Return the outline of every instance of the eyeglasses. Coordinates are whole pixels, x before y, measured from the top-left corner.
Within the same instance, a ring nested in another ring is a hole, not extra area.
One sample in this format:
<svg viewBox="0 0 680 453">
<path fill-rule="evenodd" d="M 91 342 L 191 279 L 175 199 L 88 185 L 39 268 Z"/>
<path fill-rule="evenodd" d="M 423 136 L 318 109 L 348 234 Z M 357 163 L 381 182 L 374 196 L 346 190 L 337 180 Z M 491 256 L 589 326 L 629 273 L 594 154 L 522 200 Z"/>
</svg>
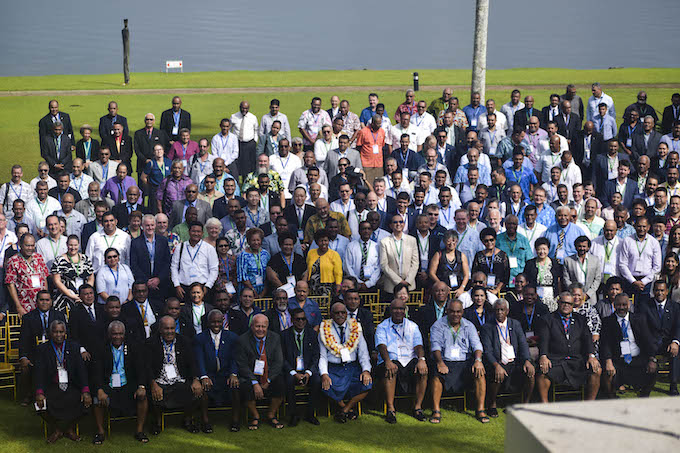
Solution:
<svg viewBox="0 0 680 453">
<path fill-rule="evenodd" d="M 39 169 L 38 171 L 42 173 L 44 172 L 48 172 L 50 170 L 48 169 Z"/>
<path fill-rule="evenodd" d="M 338 167 L 346 167 L 349 165 L 347 164 L 338 164 Z"/>
<path fill-rule="evenodd" d="M 118 255 L 109 255 L 111 256 L 107 256 L 106 259 L 109 259 L 118 258 Z"/>
<path fill-rule="evenodd" d="M 228 244 L 219 244 L 216 246 L 221 247 L 228 247 Z"/>
<path fill-rule="evenodd" d="M 145 121 L 153 121 L 153 118 L 145 118 Z"/>
<path fill-rule="evenodd" d="M 397 221 L 392 221 L 393 224 L 402 224 L 405 222 L 402 220 L 395 220 Z"/>
</svg>

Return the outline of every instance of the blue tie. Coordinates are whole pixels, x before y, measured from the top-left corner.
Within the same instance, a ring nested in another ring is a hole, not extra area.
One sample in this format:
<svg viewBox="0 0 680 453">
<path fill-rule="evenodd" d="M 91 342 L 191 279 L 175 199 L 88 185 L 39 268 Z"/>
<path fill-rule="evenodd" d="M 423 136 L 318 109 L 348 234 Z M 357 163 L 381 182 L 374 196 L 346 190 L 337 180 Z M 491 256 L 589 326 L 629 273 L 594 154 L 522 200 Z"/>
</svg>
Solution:
<svg viewBox="0 0 680 453">
<path fill-rule="evenodd" d="M 47 313 L 43 313 L 42 315 L 43 321 L 43 332 L 46 332 L 48 327 L 48 315 Z"/>
<path fill-rule="evenodd" d="M 658 315 L 660 320 L 662 321 L 663 319 L 664 309 L 662 304 L 660 302 L 657 307 Z"/>
<path fill-rule="evenodd" d="M 621 326 L 623 341 L 629 341 L 629 339 L 627 329 L 627 323 L 625 319 L 622 319 Z M 632 356 L 629 351 L 629 353 L 623 355 L 625 363 L 629 365 L 632 361 Z"/>
</svg>

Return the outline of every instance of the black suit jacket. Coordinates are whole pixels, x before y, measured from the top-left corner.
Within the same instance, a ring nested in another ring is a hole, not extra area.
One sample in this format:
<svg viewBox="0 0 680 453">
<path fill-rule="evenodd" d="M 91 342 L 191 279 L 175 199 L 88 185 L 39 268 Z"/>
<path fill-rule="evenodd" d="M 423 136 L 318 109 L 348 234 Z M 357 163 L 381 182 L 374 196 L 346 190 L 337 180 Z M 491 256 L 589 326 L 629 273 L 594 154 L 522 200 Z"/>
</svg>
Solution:
<svg viewBox="0 0 680 453">
<path fill-rule="evenodd" d="M 249 328 L 249 321 L 246 315 L 242 311 L 230 309 L 224 316 L 229 320 L 229 330 L 240 336 L 247 332 Z"/>
<path fill-rule="evenodd" d="M 376 350 L 375 343 L 375 327 L 373 318 L 373 314 L 366 308 L 360 307 L 357 310 L 357 319 L 360 323 L 362 328 L 362 332 L 365 340 L 367 344 L 369 352 L 372 352 Z"/>
<path fill-rule="evenodd" d="M 145 385 L 148 381 L 146 374 L 147 369 L 144 362 L 144 353 L 143 348 L 138 345 L 126 342 L 123 346 L 123 365 L 127 382 L 127 388 L 132 389 L 136 389 L 138 385 Z M 99 355 L 94 357 L 92 369 L 93 371 L 90 381 L 93 385 L 92 391 L 95 392 L 109 385 L 109 380 L 113 370 L 113 355 L 111 347 L 111 343 L 108 341 L 102 345 L 102 349 Z"/>
<path fill-rule="evenodd" d="M 489 364 L 494 364 L 501 361 L 501 352 L 500 335 L 496 322 L 488 322 L 481 328 L 480 337 L 484 352 L 483 356 L 485 361 Z M 508 335 L 511 343 L 515 351 L 515 363 L 521 366 L 525 361 L 530 359 L 529 347 L 521 325 L 517 320 L 507 318 Z"/>
<path fill-rule="evenodd" d="M 624 339 L 616 313 L 603 319 L 599 345 L 600 349 L 599 351 L 601 360 L 611 359 L 615 361 L 621 360 L 621 355 L 620 342 Z M 642 357 L 650 358 L 654 356 L 656 352 L 656 345 L 657 341 L 650 330 L 646 319 L 644 315 L 636 313 L 629 313 L 629 320 L 636 343 L 640 349 L 640 353 Z"/>
<path fill-rule="evenodd" d="M 180 109 L 180 115 L 178 127 L 178 134 L 172 134 L 172 130 L 174 126 L 173 109 L 164 110 L 161 115 L 160 126 L 161 131 L 165 133 L 170 140 L 175 141 L 179 140 L 179 130 L 186 128 L 191 130 L 191 116 L 189 112 L 183 109 Z"/>
<path fill-rule="evenodd" d="M 437 320 L 435 306 L 435 301 L 432 300 L 418 308 L 413 320 L 416 322 L 420 330 L 425 349 L 429 351 L 429 343 L 430 330 L 432 326 Z"/>
<path fill-rule="evenodd" d="M 43 117 L 41 118 L 38 124 L 39 128 L 39 143 L 42 142 L 42 137 L 52 135 L 53 128 L 52 114 L 48 113 Z M 73 143 L 75 141 L 75 137 L 69 113 L 59 112 L 60 122 L 64 125 L 63 131 L 64 135 L 68 136 Z"/>
<path fill-rule="evenodd" d="M 652 334 L 657 339 L 656 349 L 665 348 L 673 340 L 680 340 L 680 304 L 671 301 L 669 297 L 665 303 L 663 317 L 659 317 L 656 304 L 653 297 L 639 307 L 640 314 L 644 315 Z"/>
<path fill-rule="evenodd" d="M 127 341 L 131 343 L 135 342 L 140 344 L 146 342 L 146 335 L 144 327 L 144 321 L 135 301 L 134 300 L 130 302 L 122 305 L 120 317 L 122 322 L 126 325 L 126 335 Z M 161 315 L 162 309 L 160 304 L 153 300 L 149 300 L 150 307 L 156 319 L 156 324 Z"/>
<path fill-rule="evenodd" d="M 213 217 L 220 219 L 226 216 L 228 212 L 227 207 L 227 201 L 226 197 L 220 197 L 213 202 L 212 211 Z M 241 208 L 245 207 L 247 203 L 243 198 L 239 196 L 234 196 L 241 203 Z"/>
<path fill-rule="evenodd" d="M 103 144 L 105 138 L 113 137 L 113 126 L 112 117 L 108 114 L 101 117 L 99 123 L 99 135 Z M 129 130 L 127 121 L 126 117 L 119 114 L 116 119 L 116 121 L 121 123 L 124 126 L 123 135 L 125 137 L 129 135 Z"/>
<path fill-rule="evenodd" d="M 584 143 L 585 133 L 582 129 L 576 132 L 575 137 L 572 137 L 572 141 L 570 147 L 572 151 L 575 162 L 584 168 L 583 163 L 585 156 L 585 148 Z M 604 147 L 603 138 L 602 134 L 596 131 L 593 131 L 591 141 L 591 148 L 590 161 L 592 166 L 597 156 L 605 153 L 606 151 Z"/>
<path fill-rule="evenodd" d="M 547 124 L 550 120 L 549 118 L 550 106 L 546 106 L 541 109 L 541 114 L 539 117 L 541 122 L 541 126 L 544 130 L 545 129 L 547 128 Z M 553 121 L 557 122 L 556 118 L 560 116 L 561 114 L 561 110 L 559 106 L 558 107 L 558 112 L 557 116 Z"/>
<path fill-rule="evenodd" d="M 543 302 L 537 302 L 534 307 L 534 314 L 527 316 L 525 312 L 525 307 L 523 303 L 515 304 L 511 305 L 509 317 L 518 321 L 519 321 L 522 328 L 525 333 L 531 331 L 533 331 L 536 335 L 536 330 L 540 319 L 550 313 L 548 308 Z M 536 280 L 528 280 L 532 282 Z"/>
<path fill-rule="evenodd" d="M 114 205 L 111 209 L 111 211 L 114 215 L 118 221 L 117 226 L 122 229 L 129 225 L 129 215 L 127 207 L 127 203 Z M 143 206 L 141 199 L 133 208 L 131 212 L 135 210 L 139 211 L 143 214 L 151 213 L 149 209 Z"/>
<path fill-rule="evenodd" d="M 86 223 L 83 228 L 81 235 L 81 250 L 84 251 L 86 250 L 89 239 L 97 230 L 98 225 L 96 219 L 90 222 Z"/>
<path fill-rule="evenodd" d="M 56 199 L 61 203 L 61 199 L 66 193 L 70 193 L 74 197 L 75 203 L 81 201 L 81 196 L 79 192 L 70 186 L 64 193 L 61 193 L 58 186 L 48 190 L 48 196 L 52 197 Z"/>
<path fill-rule="evenodd" d="M 137 130 L 134 134 L 134 151 L 137 157 L 137 172 L 140 173 L 144 168 L 146 160 L 154 158 L 153 149 L 155 145 L 160 144 L 163 146 L 166 153 L 170 147 L 168 135 L 163 131 L 155 128 L 153 129 L 150 137 L 148 136 L 145 128 Z"/>
<path fill-rule="evenodd" d="M 132 173 L 131 161 L 133 153 L 132 139 L 127 135 L 122 136 L 120 147 L 120 151 L 119 153 L 114 138 L 112 135 L 108 137 L 102 138 L 102 145 L 108 146 L 111 152 L 111 160 L 119 160 L 128 165 L 128 175 L 129 177 Z"/>
<path fill-rule="evenodd" d="M 53 348 L 52 343 L 48 341 L 37 348 L 34 372 L 33 377 L 35 389 L 47 389 L 52 382 L 57 382 L 57 358 Z M 80 346 L 77 342 L 67 339 L 64 343 L 64 366 L 67 372 L 69 386 L 73 386 L 82 392 L 88 385 L 88 373 L 79 351 Z"/>
<path fill-rule="evenodd" d="M 99 160 L 100 156 L 99 149 L 100 151 L 100 142 L 92 137 L 91 141 L 90 156 L 90 161 L 94 161 Z M 86 161 L 87 159 L 86 153 L 84 145 L 84 140 L 82 139 L 76 143 L 76 157 Z"/>
<path fill-rule="evenodd" d="M 161 281 L 159 288 L 160 295 L 165 295 L 170 284 L 170 264 L 171 256 L 167 240 L 166 239 L 156 235 L 154 255 L 154 267 L 152 271 L 151 266 L 150 258 L 145 238 L 143 234 L 131 241 L 130 254 L 130 265 L 133 275 L 138 279 L 146 281 L 153 277 L 158 277 Z"/>
<path fill-rule="evenodd" d="M 72 169 L 72 153 L 71 148 L 72 142 L 64 132 L 61 137 L 60 147 L 57 151 L 54 135 L 50 134 L 43 137 L 40 145 L 41 155 L 43 159 L 47 162 L 50 167 L 50 176 L 55 177 L 59 171 L 53 166 L 57 164 L 64 164 L 64 171 L 71 173 Z"/>
<path fill-rule="evenodd" d="M 102 305 L 95 302 L 93 306 L 95 313 L 95 321 L 92 321 L 83 303 L 77 303 L 71 311 L 69 318 L 69 326 L 70 338 L 76 341 L 89 352 L 93 356 L 97 355 L 103 346 L 107 336 L 102 337 L 101 332 L 98 328 L 98 320 L 108 318 Z"/>
<path fill-rule="evenodd" d="M 530 113 L 529 109 L 526 107 L 515 112 L 514 118 L 513 127 L 520 127 L 523 129 L 527 129 L 528 125 L 528 121 L 530 116 L 534 116 L 538 117 L 541 122 L 542 120 L 542 113 L 539 109 L 534 107 Z"/>
<path fill-rule="evenodd" d="M 174 350 L 177 367 L 179 371 L 180 376 L 190 382 L 194 378 L 198 378 L 198 369 L 194 358 L 190 340 L 181 335 L 176 335 Z M 145 375 L 149 383 L 159 377 L 163 366 L 164 350 L 160 335 L 157 334 L 150 337 L 146 340 L 144 350 L 145 350 L 144 359 L 146 368 Z"/>
<path fill-rule="evenodd" d="M 237 348 L 237 360 L 239 371 L 239 380 L 243 383 L 250 385 L 250 381 L 259 380 L 259 376 L 254 375 L 254 366 L 255 362 L 260 356 L 257 351 L 257 343 L 252 331 L 248 331 L 240 336 Z M 280 335 L 268 330 L 264 344 L 268 370 L 268 379 L 273 380 L 283 374 L 283 356 Z"/>
<path fill-rule="evenodd" d="M 464 318 L 468 320 L 473 323 L 478 332 L 480 332 L 483 326 L 478 318 L 477 318 L 474 305 L 473 305 L 464 309 Z M 484 315 L 483 319 L 484 321 L 484 325 L 491 323 L 495 325 L 495 314 L 491 305 L 487 303 L 484 308 Z"/>
<path fill-rule="evenodd" d="M 309 370 L 313 373 L 318 373 L 318 366 L 320 355 L 320 350 L 317 332 L 307 324 L 304 329 L 304 333 L 302 341 L 303 345 L 302 355 L 304 363 L 305 370 Z M 296 360 L 299 354 L 299 350 L 295 340 L 296 332 L 294 327 L 290 327 L 281 333 L 281 341 L 284 361 L 283 368 L 284 373 L 289 373 L 296 370 Z"/>
<path fill-rule="evenodd" d="M 312 215 L 316 214 L 316 208 L 313 206 L 305 204 L 304 207 L 302 222 L 302 225 L 299 224 L 296 212 L 296 208 L 294 203 L 290 203 L 284 208 L 283 213 L 284 216 L 288 222 L 289 226 L 294 226 L 295 231 L 296 230 L 300 229 L 304 231 L 306 224 L 308 220 Z"/>
<path fill-rule="evenodd" d="M 627 209 L 631 209 L 634 198 L 638 193 L 637 182 L 629 177 L 627 180 L 623 197 L 622 203 Z M 616 179 L 612 179 L 605 182 L 603 203 L 605 207 L 610 205 L 611 196 L 617 191 L 616 186 Z"/>
<path fill-rule="evenodd" d="M 48 313 L 48 322 L 45 330 L 43 328 L 40 311 L 36 308 L 23 316 L 20 332 L 19 341 L 19 357 L 27 357 L 31 362 L 35 360 L 36 343 L 37 339 L 41 339 L 44 333 L 46 339 L 50 338 L 46 330 L 52 321 L 59 320 L 66 322 L 64 314 L 52 308 Z"/>
<path fill-rule="evenodd" d="M 595 187 L 596 197 L 604 201 L 606 183 L 609 179 L 608 168 L 608 161 L 607 154 L 600 154 L 594 159 L 593 172 L 593 177 L 592 179 Z M 625 153 L 619 152 L 618 157 L 619 161 L 628 160 L 630 163 L 630 158 Z"/>
<path fill-rule="evenodd" d="M 652 130 L 646 144 L 645 145 L 644 133 L 640 134 L 633 134 L 633 141 L 632 150 L 634 154 L 638 156 L 645 155 L 649 156 L 651 159 L 657 156 L 657 149 L 662 137 L 662 135 L 656 131 Z"/>
<path fill-rule="evenodd" d="M 550 360 L 557 359 L 563 359 L 568 356 L 574 359 L 585 359 L 594 352 L 594 347 L 591 334 L 585 317 L 577 313 L 571 313 L 569 332 L 569 338 L 566 337 L 562 322 L 559 313 L 556 311 L 546 316 L 542 317 L 537 324 L 538 345 L 540 355 L 547 355 Z"/>
<path fill-rule="evenodd" d="M 671 133 L 672 129 L 673 122 L 679 119 L 674 116 L 674 110 L 672 104 L 665 107 L 662 115 L 661 130 L 662 134 L 666 134 Z"/>
<path fill-rule="evenodd" d="M 193 319 L 194 314 L 193 313 L 192 304 L 186 302 L 181 308 L 179 316 L 180 322 L 186 326 L 185 332 L 181 333 L 191 340 L 196 336 L 196 331 L 194 326 Z M 208 329 L 207 315 L 214 308 L 211 304 L 204 302 L 204 313 L 201 318 L 201 325 L 203 331 Z"/>
<path fill-rule="evenodd" d="M 567 125 L 565 121 L 564 117 L 562 113 L 559 114 L 555 121 L 556 121 L 558 128 L 558 133 L 562 135 L 569 140 L 576 137 L 581 128 L 581 119 L 578 114 L 571 113 L 569 117 L 569 124 Z"/>
</svg>

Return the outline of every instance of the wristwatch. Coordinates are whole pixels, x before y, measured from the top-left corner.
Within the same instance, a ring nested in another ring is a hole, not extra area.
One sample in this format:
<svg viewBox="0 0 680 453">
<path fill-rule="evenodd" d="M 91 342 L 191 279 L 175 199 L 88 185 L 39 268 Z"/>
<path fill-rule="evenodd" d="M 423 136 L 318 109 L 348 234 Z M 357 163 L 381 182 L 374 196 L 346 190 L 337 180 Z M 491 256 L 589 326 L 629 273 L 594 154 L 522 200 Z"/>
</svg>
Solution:
<svg viewBox="0 0 680 453">
<path fill-rule="evenodd" d="M 139 385 L 138 388 L 143 389 L 145 389 L 145 386 L 143 385 Z"/>
<path fill-rule="evenodd" d="M 424 357 L 420 357 L 419 360 L 426 361 L 426 357 L 422 356 Z"/>
<path fill-rule="evenodd" d="M 658 359 L 656 357 L 652 357 L 648 360 L 651 362 L 658 363 Z"/>
<path fill-rule="evenodd" d="M 482 362 L 482 358 L 475 358 L 475 361 L 478 362 Z"/>
<path fill-rule="evenodd" d="M 596 358 L 595 354 L 591 354 L 593 353 L 589 354 L 589 357 L 592 358 Z"/>
</svg>

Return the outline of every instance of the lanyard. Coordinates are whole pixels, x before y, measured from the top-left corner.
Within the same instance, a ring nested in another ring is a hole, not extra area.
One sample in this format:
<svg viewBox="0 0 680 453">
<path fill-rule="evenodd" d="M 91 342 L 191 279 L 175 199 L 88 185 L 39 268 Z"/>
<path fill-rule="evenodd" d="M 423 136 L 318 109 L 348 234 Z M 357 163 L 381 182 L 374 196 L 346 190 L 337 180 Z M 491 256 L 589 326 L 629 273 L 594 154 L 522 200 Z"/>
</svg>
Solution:
<svg viewBox="0 0 680 453">
<path fill-rule="evenodd" d="M 401 343 L 405 343 L 405 325 L 403 322 L 400 324 L 402 327 L 402 332 L 400 335 L 399 331 L 394 323 L 392 323 L 392 328 Z"/>
<path fill-rule="evenodd" d="M 83 142 L 84 151 L 85 149 L 86 159 L 87 161 L 91 160 L 91 140 L 87 140 L 89 141 Z"/>
<path fill-rule="evenodd" d="M 636 240 L 636 247 L 638 251 L 639 257 L 640 258 L 642 258 L 642 255 L 647 244 L 647 238 L 644 239 L 642 249 L 640 249 L 640 244 L 639 246 L 640 241 Z"/>
<path fill-rule="evenodd" d="M 202 239 L 199 243 L 195 253 L 194 254 L 192 258 L 191 253 L 188 249 L 187 252 L 191 260 L 192 265 L 193 264 L 199 252 L 203 242 Z"/>
<path fill-rule="evenodd" d="M 254 218 L 252 214 L 250 209 L 246 209 L 246 211 L 251 221 L 254 225 L 256 227 L 260 226 L 259 225 L 260 215 L 259 207 L 258 206 L 257 217 L 257 222 Z"/>
<path fill-rule="evenodd" d="M 53 257 L 55 261 L 57 259 L 57 255 L 60 247 L 61 235 L 58 240 L 56 242 L 56 246 L 55 248 L 54 242 L 51 237 L 47 237 L 50 244 L 51 249 L 53 252 Z"/>
<path fill-rule="evenodd" d="M 485 323 L 485 313 L 483 310 L 481 318 L 475 309 L 474 312 L 480 324 L 480 326 L 483 326 Z"/>
<path fill-rule="evenodd" d="M 402 164 L 402 168 L 406 168 L 407 167 L 407 163 L 410 151 L 408 147 L 406 150 L 406 156 L 404 157 L 403 151 L 402 149 L 402 153 L 399 154 L 400 159 L 401 157 Z"/>
<path fill-rule="evenodd" d="M 290 263 L 284 254 L 282 252 L 282 257 L 289 271 L 289 275 L 293 275 L 293 254 L 291 254 L 290 261 Z"/>
<path fill-rule="evenodd" d="M 175 343 L 174 339 L 169 345 L 164 341 L 166 340 L 163 340 L 163 345 L 164 351 L 166 355 L 167 361 L 168 363 L 172 363 L 172 354 L 174 347 Z"/>
<path fill-rule="evenodd" d="M 505 329 L 503 329 L 501 324 L 497 322 L 497 327 L 500 335 L 504 342 L 509 343 L 508 336 L 509 338 L 509 327 L 506 323 Z"/>
<path fill-rule="evenodd" d="M 565 333 L 567 336 L 567 338 L 569 334 L 571 317 L 565 317 L 561 315 L 560 316 L 563 326 Z"/>
<path fill-rule="evenodd" d="M 493 272 L 495 256 L 495 251 L 490 258 L 485 256 L 485 260 L 490 274 L 494 273 Z"/>
<path fill-rule="evenodd" d="M 295 337 L 295 341 L 298 348 L 299 354 L 301 357 L 302 355 L 303 349 L 304 331 L 304 329 L 300 334 L 296 333 Z"/>
<path fill-rule="evenodd" d="M 11 188 L 17 199 L 21 199 L 21 196 L 23 192 L 23 186 L 21 183 L 19 184 L 20 188 L 18 195 L 17 192 L 14 188 L 14 185 L 10 183 L 9 186 Z"/>
<path fill-rule="evenodd" d="M 400 262 L 401 262 L 401 258 L 403 245 L 403 239 L 399 239 L 399 247 L 397 247 L 397 239 L 395 238 L 393 238 L 395 246 Z"/>
<path fill-rule="evenodd" d="M 229 280 L 230 280 L 229 271 L 229 267 L 228 258 L 226 259 L 222 259 L 220 256 L 219 258 L 221 263 L 226 271 L 226 279 Z"/>
<path fill-rule="evenodd" d="M 455 346 L 458 337 L 462 329 L 462 325 L 459 325 L 459 327 L 457 333 L 449 323 L 448 325 L 450 330 L 452 334 L 453 339 L 453 343 Z"/>
<path fill-rule="evenodd" d="M 73 267 L 76 272 L 76 277 L 79 277 L 81 273 L 80 271 L 82 262 L 81 262 L 79 253 L 78 255 L 79 259 L 78 263 L 75 263 L 70 255 L 67 254 L 67 257 Z"/>
<path fill-rule="evenodd" d="M 532 312 L 530 318 L 527 312 L 527 308 L 525 305 L 524 310 L 524 312 L 527 323 L 528 329 L 531 329 L 533 322 L 534 316 L 536 311 L 535 306 L 532 310 Z"/>
<path fill-rule="evenodd" d="M 115 287 L 117 290 L 119 278 L 119 274 L 120 268 L 117 269 L 115 275 L 114 273 L 112 269 L 112 268 L 109 267 L 110 272 L 114 279 Z"/>
<path fill-rule="evenodd" d="M 111 349 L 113 357 L 113 367 L 114 371 L 118 371 L 121 363 L 122 360 L 123 362 L 123 355 L 124 355 L 122 350 L 111 345 Z M 122 344 L 121 347 L 122 349 Z"/>
<path fill-rule="evenodd" d="M 107 250 L 109 248 L 111 248 L 112 244 L 114 244 L 116 239 L 117 233 L 113 235 L 113 237 L 110 243 L 109 242 L 108 237 L 105 233 L 104 235 L 104 239 L 107 246 Z"/>
<path fill-rule="evenodd" d="M 58 364 L 58 367 L 63 368 L 64 368 L 64 363 L 65 357 L 64 359 L 65 349 L 65 341 L 58 350 L 53 341 L 51 341 L 51 344 L 53 349 L 55 353 Z"/>
<path fill-rule="evenodd" d="M 257 262 L 257 269 L 258 275 L 262 270 L 262 269 L 260 257 L 260 251 L 256 252 L 258 253 L 253 253 L 253 255 L 255 258 Z"/>
<path fill-rule="evenodd" d="M 446 215 L 444 210 L 442 207 L 441 213 L 444 218 L 448 226 L 450 222 L 450 215 L 451 208 L 450 204 L 447 208 L 446 213 L 447 211 L 448 215 Z"/>
<path fill-rule="evenodd" d="M 173 112 L 173 118 L 175 126 L 175 127 L 179 127 L 180 115 L 181 111 L 177 111 L 179 112 Z"/>
<path fill-rule="evenodd" d="M 200 306 L 200 310 L 198 312 L 198 317 L 196 313 L 195 307 L 192 307 L 192 312 L 194 319 L 194 323 L 196 326 L 200 325 L 200 321 L 202 317 L 205 313 L 205 307 L 202 303 Z"/>
<path fill-rule="evenodd" d="M 258 356 L 261 357 L 265 351 L 265 345 L 266 337 L 259 340 L 257 340 L 257 344 L 256 349 L 257 347 Z"/>
<path fill-rule="evenodd" d="M 41 203 L 39 199 L 37 198 L 36 197 L 36 202 L 40 210 L 42 216 L 44 217 L 46 208 L 47 208 L 47 198 L 44 203 Z"/>
</svg>

